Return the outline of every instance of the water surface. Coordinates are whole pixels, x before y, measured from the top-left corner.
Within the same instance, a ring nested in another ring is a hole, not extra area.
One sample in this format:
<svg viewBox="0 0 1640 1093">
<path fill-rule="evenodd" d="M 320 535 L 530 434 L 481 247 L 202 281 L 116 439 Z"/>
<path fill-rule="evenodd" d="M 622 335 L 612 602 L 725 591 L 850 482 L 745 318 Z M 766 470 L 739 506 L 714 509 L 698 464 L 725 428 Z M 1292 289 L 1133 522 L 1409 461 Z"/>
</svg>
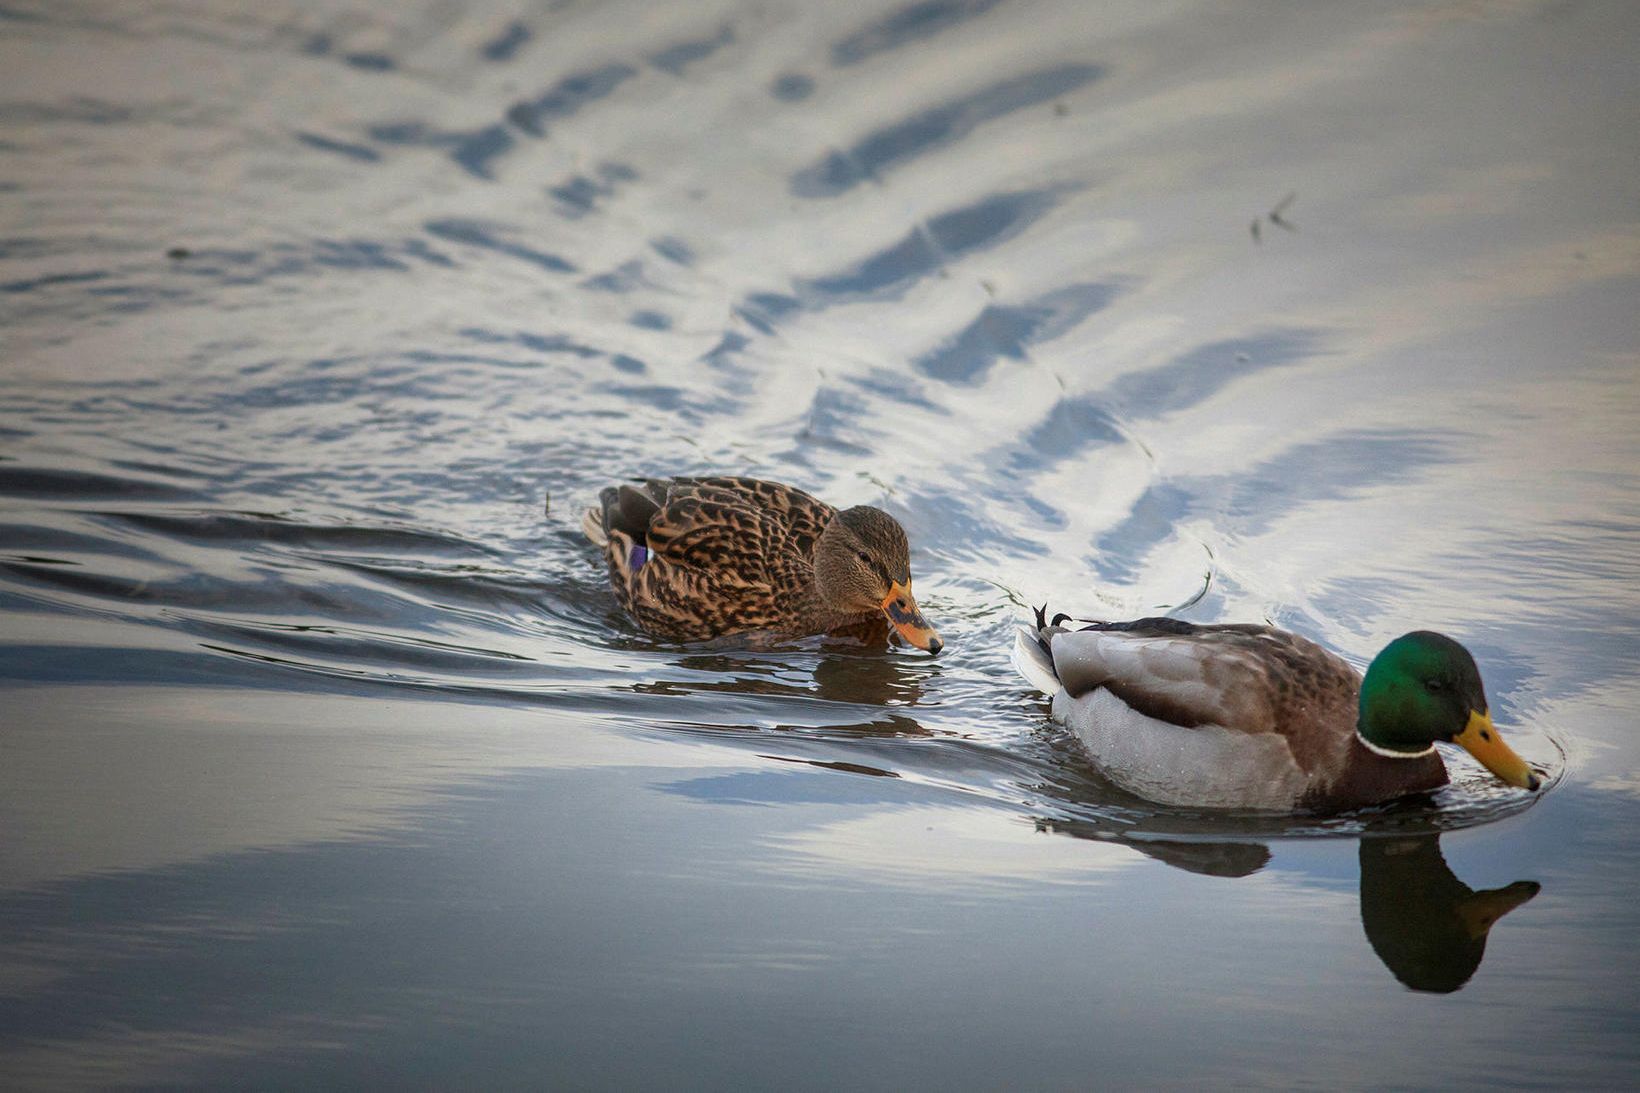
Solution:
<svg viewBox="0 0 1640 1093">
<path fill-rule="evenodd" d="M 1640 350 L 1636 14 L 1623 4 L 1565 3 L 1256 6 L 967 0 L 811 5 L 588 3 L 243 6 L 19 2 L 0 6 L 0 929 L 0 1072 L 13 1084 L 513 1084 L 927 1088 L 1179 1084 L 1620 1086 L 1640 1064 L 1635 952 L 1640 806 Z M 1338 817 L 1217 816 L 1154 808 L 1107 785 L 1007 664 L 1011 627 L 1042 601 L 1082 614 L 1275 621 L 1364 664 L 1390 637 L 1419 626 L 1451 632 L 1477 652 L 1500 727 L 1553 784 L 1533 801 L 1452 755 L 1453 785 L 1431 798 Z M 949 645 L 941 657 L 820 638 L 765 652 L 677 647 L 645 639 L 616 611 L 578 517 L 600 487 L 630 475 L 751 472 L 894 513 L 910 531 L 919 600 Z"/>
</svg>

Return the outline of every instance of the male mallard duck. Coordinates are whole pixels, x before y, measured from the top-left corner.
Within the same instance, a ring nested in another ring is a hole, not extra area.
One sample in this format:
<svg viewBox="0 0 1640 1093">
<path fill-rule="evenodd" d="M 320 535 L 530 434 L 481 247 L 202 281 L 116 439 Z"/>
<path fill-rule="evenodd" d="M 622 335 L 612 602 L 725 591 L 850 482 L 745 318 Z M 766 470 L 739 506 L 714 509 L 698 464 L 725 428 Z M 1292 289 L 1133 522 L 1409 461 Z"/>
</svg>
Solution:
<svg viewBox="0 0 1640 1093">
<path fill-rule="evenodd" d="M 1449 638 L 1427 631 L 1408 633 L 1389 644 L 1372 662 L 1363 681 L 1344 660 L 1297 635 L 1260 625 L 1196 625 L 1164 617 L 1067 629 L 1038 609 L 1035 628 L 1021 627 L 1014 648 L 1014 664 L 1031 683 L 1052 698 L 1052 716 L 1072 729 L 1103 772 L 1124 789 L 1159 803 L 1201 807 L 1315 810 L 1353 808 L 1436 788 L 1449 780 L 1434 742 L 1456 742 L 1509 785 L 1536 791 L 1541 780 L 1493 729 L 1479 671 L 1466 648 Z"/>
<path fill-rule="evenodd" d="M 840 511 L 791 485 L 740 477 L 650 479 L 641 487 L 608 487 L 600 493 L 600 506 L 586 510 L 582 527 L 588 538 L 604 550 L 617 599 L 647 633 L 667 640 L 694 641 L 743 634 L 766 640 L 825 633 L 859 626 L 884 616 L 905 640 L 936 655 L 944 643 L 924 619 L 912 595 L 907 536 L 898 522 L 880 509 L 862 505 Z"/>
</svg>

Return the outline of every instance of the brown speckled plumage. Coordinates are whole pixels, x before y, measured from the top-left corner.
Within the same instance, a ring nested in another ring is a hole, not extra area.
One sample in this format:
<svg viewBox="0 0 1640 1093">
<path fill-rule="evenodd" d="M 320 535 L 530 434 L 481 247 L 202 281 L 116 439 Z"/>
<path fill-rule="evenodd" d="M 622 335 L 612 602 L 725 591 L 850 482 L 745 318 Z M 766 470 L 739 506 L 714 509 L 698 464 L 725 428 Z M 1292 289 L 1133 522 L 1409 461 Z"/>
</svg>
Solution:
<svg viewBox="0 0 1640 1093">
<path fill-rule="evenodd" d="M 770 640 L 851 629 L 884 621 L 876 599 L 843 605 L 822 595 L 816 581 L 816 555 L 822 538 L 840 511 L 795 487 L 765 480 L 724 476 L 648 480 L 640 487 L 611 487 L 601 492 L 600 507 L 588 511 L 582 523 L 590 539 L 602 546 L 616 598 L 646 632 L 665 640 L 698 641 L 734 635 Z M 901 581 L 910 595 L 904 532 L 886 513 L 863 507 L 843 513 L 884 559 L 899 558 L 881 571 L 888 581 Z"/>
</svg>

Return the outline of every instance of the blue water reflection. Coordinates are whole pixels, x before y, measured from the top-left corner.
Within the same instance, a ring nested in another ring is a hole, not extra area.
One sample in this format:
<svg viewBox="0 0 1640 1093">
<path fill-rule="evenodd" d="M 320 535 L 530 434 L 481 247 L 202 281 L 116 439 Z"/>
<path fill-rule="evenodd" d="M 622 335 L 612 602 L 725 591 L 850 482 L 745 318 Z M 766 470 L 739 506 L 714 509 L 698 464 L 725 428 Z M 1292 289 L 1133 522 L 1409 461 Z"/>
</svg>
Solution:
<svg viewBox="0 0 1640 1093">
<path fill-rule="evenodd" d="M 803 198 L 827 198 L 837 196 L 868 180 L 880 180 L 886 173 L 902 163 L 968 137 L 976 127 L 997 118 L 1050 101 L 1099 79 L 1103 69 L 1092 65 L 1072 65 L 1040 71 L 999 83 L 871 133 L 847 150 L 830 152 L 821 162 L 792 176 L 791 193 Z"/>
<path fill-rule="evenodd" d="M 1026 360 L 1033 345 L 1060 337 L 1112 303 L 1122 289 L 1117 284 L 1080 284 L 1058 289 L 1018 305 L 988 304 L 975 320 L 944 345 L 912 362 L 917 371 L 946 382 L 968 384 L 982 383 L 993 365 L 1003 359 Z"/>
<path fill-rule="evenodd" d="M 996 6 L 999 0 L 924 0 L 892 11 L 833 44 L 830 51 L 833 64 L 841 66 L 856 64 L 884 52 L 903 48 L 980 16 Z"/>
<path fill-rule="evenodd" d="M 969 206 L 946 211 L 928 219 L 900 241 L 870 255 L 845 270 L 804 282 L 800 287 L 828 302 L 901 290 L 944 267 L 947 262 L 972 251 L 995 247 L 1022 232 L 1051 209 L 1056 200 L 1053 191 L 1040 190 L 991 195 Z"/>
</svg>

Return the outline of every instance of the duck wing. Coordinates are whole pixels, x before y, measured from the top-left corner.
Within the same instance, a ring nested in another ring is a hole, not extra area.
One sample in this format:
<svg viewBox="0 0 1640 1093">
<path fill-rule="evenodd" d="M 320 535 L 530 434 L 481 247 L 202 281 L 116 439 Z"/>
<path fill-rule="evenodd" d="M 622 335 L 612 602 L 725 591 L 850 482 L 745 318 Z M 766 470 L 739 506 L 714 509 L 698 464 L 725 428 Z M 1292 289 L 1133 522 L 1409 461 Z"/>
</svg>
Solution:
<svg viewBox="0 0 1640 1093">
<path fill-rule="evenodd" d="M 1334 775 L 1352 741 L 1356 678 L 1347 664 L 1304 638 L 1268 627 L 1243 625 L 1200 626 L 1171 619 L 1144 619 L 1120 623 L 1097 623 L 1076 631 L 1052 624 L 1021 632 L 1021 659 L 1027 667 L 1051 668 L 1058 685 L 1053 695 L 1054 718 L 1069 726 L 1101 769 L 1123 788 L 1162 803 L 1214 807 L 1291 808 Z"/>
<path fill-rule="evenodd" d="M 600 505 L 583 514 L 583 531 L 604 553 L 617 599 L 652 635 L 679 640 L 703 640 L 728 634 L 787 626 L 809 608 L 813 581 L 812 556 L 816 542 L 837 511 L 803 491 L 778 483 L 741 476 L 661 478 L 606 488 L 600 493 Z"/>
<path fill-rule="evenodd" d="M 1213 726 L 1249 734 L 1276 733 L 1286 738 L 1301 766 L 1322 739 L 1348 735 L 1352 729 L 1359 678 L 1347 662 L 1306 638 L 1271 627 L 1251 624 L 1199 625 L 1156 617 L 1120 623 L 1099 623 L 1052 637 L 1050 647 L 1055 671 L 1066 691 L 1075 698 L 1101 686 L 1143 715 L 1186 728 Z"/>
<path fill-rule="evenodd" d="M 1064 693 L 1075 701 L 1103 688 L 1144 716 L 1183 728 L 1211 726 L 1249 734 L 1275 733 L 1287 738 L 1297 757 L 1308 758 L 1323 739 L 1348 735 L 1352 731 L 1359 678 L 1347 662 L 1302 636 L 1266 626 L 1245 624 L 1199 625 L 1168 618 L 1149 618 L 1123 622 L 1097 622 L 1075 630 L 1047 622 L 1040 612 L 1035 634 L 1022 630 L 1021 647 L 1034 638 L 1035 649 L 1023 648 L 1017 659 L 1036 669 L 1050 667 Z M 1321 749 L 1330 754 L 1336 748 L 1330 743 Z"/>
<path fill-rule="evenodd" d="M 648 479 L 638 485 L 624 484 L 601 490 L 599 507 L 588 512 L 582 523 L 589 539 L 603 547 L 611 534 L 624 535 L 629 541 L 622 549 L 635 545 L 654 548 L 656 544 L 645 544 L 653 527 L 663 539 L 676 535 L 680 527 L 720 518 L 726 528 L 745 528 L 754 524 L 773 548 L 780 547 L 806 559 L 812 556 L 816 539 L 836 515 L 836 509 L 799 489 L 776 482 L 731 476 Z M 703 514 L 698 510 L 676 507 L 692 500 L 716 507 Z M 764 528 L 765 521 L 773 521 L 773 533 Z"/>
<path fill-rule="evenodd" d="M 695 498 L 705 502 L 755 511 L 773 522 L 780 532 L 770 536 L 770 545 L 806 559 L 812 557 L 815 542 L 838 512 L 834 507 L 797 488 L 781 483 L 739 476 L 713 476 L 709 477 L 684 477 L 649 482 L 647 488 L 653 497 L 658 488 L 664 488 L 664 503 Z"/>
<path fill-rule="evenodd" d="M 1075 699 L 1103 687 L 1130 708 L 1150 718 L 1188 729 L 1209 725 L 1249 733 L 1278 732 L 1286 697 L 1318 672 L 1330 677 L 1349 668 L 1306 639 L 1262 626 L 1198 626 L 1171 619 L 1145 619 L 1122 623 L 1104 623 L 1052 636 L 1049 646 L 1055 673 L 1068 695 Z"/>
<path fill-rule="evenodd" d="M 787 587 L 803 587 L 803 574 L 795 571 L 808 563 L 770 555 L 769 546 L 784 532 L 780 525 L 757 509 L 687 494 L 657 506 L 649 518 L 644 537 L 635 542 L 623 532 L 612 531 L 607 555 L 618 600 L 654 636 L 683 641 L 704 640 L 734 633 L 776 627 L 789 611 Z"/>
<path fill-rule="evenodd" d="M 678 490 L 670 494 L 648 519 L 646 545 L 654 560 L 732 575 L 749 582 L 766 577 L 772 548 L 783 539 L 784 526 L 760 508 L 744 503 L 739 497 L 709 490 Z"/>
</svg>

